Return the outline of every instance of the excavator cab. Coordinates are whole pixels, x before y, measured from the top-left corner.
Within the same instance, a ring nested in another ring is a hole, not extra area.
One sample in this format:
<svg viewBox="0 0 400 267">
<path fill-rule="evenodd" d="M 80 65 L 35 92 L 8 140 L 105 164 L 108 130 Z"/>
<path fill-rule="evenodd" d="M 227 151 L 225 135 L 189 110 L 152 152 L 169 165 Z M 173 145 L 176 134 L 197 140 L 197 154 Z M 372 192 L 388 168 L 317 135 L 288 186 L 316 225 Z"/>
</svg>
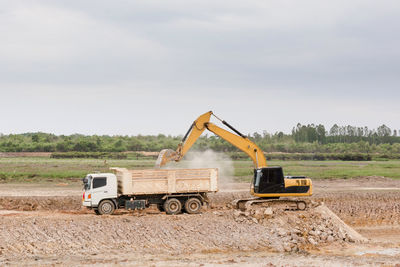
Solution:
<svg viewBox="0 0 400 267">
<path fill-rule="evenodd" d="M 284 196 L 284 194 L 289 194 L 293 197 L 293 194 L 305 195 L 303 194 L 310 195 L 311 193 L 311 179 L 301 176 L 294 176 L 286 177 L 284 176 L 282 167 L 262 167 L 254 170 L 254 174 L 253 185 L 255 195 L 261 197 L 277 197 L 277 193 L 280 196 Z"/>
<path fill-rule="evenodd" d="M 281 167 L 263 167 L 265 168 L 254 169 L 254 193 L 281 193 L 285 186 L 284 182 L 284 178 L 283 171 Z"/>
</svg>

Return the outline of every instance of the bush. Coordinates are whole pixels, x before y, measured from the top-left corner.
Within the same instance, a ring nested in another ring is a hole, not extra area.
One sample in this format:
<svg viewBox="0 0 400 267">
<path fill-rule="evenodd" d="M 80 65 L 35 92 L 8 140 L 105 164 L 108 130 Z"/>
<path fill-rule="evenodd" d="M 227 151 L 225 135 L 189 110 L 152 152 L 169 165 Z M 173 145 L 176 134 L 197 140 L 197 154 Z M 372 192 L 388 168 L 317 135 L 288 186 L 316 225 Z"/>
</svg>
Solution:
<svg viewBox="0 0 400 267">
<path fill-rule="evenodd" d="M 329 160 L 358 161 L 368 161 L 372 160 L 372 155 L 365 153 L 266 153 L 265 155 L 267 160 L 316 160 L 320 161 Z M 234 160 L 250 160 L 246 153 L 240 152 L 232 152 L 227 154 Z M 392 160 L 397 154 L 395 155 L 383 155 L 383 157 L 390 157 Z"/>
<path fill-rule="evenodd" d="M 125 159 L 127 158 L 127 154 L 123 153 L 103 152 L 66 152 L 64 153 L 53 153 L 51 154 L 51 158 L 93 158 L 100 159 L 98 158 L 111 159 Z"/>
</svg>

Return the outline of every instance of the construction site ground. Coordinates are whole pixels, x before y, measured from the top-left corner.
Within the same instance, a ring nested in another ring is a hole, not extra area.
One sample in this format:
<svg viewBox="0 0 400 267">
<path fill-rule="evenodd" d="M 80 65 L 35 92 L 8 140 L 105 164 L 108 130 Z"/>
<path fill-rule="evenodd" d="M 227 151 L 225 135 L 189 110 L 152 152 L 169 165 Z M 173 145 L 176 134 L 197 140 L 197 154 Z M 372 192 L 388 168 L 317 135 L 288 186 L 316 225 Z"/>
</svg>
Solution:
<svg viewBox="0 0 400 267">
<path fill-rule="evenodd" d="M 314 195 L 307 211 L 284 211 L 272 208 L 257 208 L 249 212 L 242 212 L 234 209 L 229 205 L 233 199 L 249 197 L 249 185 L 238 183 L 224 184 L 218 193 L 210 195 L 211 203 L 209 208 L 196 215 L 183 214 L 170 216 L 158 211 L 155 207 L 139 212 L 118 211 L 114 216 L 97 216 L 91 211 L 81 207 L 81 184 L 0 184 L 0 265 L 91 265 L 108 266 L 112 265 L 163 266 L 358 266 L 400 266 L 400 181 L 381 177 L 361 177 L 356 179 L 314 180 Z"/>
</svg>

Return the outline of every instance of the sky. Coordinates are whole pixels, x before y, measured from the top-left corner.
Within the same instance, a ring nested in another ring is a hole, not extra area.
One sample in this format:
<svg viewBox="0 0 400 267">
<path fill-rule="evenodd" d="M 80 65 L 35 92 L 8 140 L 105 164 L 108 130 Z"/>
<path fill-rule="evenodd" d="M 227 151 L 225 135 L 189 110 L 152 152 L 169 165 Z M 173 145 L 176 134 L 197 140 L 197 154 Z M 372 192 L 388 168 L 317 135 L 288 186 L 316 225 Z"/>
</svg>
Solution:
<svg viewBox="0 0 400 267">
<path fill-rule="evenodd" d="M 183 135 L 197 117 L 210 110 L 244 133 L 290 131 L 296 124 L 323 124 L 329 129 L 333 124 L 375 127 L 385 124 L 393 129 L 400 129 L 400 0 L 346 0 L 326 1 L 322 0 L 198 1 L 117 1 L 63 1 L 59 0 L 13 1 L 0 0 L 0 133 L 46 132 L 60 134 L 136 135 L 149 134 Z"/>
</svg>

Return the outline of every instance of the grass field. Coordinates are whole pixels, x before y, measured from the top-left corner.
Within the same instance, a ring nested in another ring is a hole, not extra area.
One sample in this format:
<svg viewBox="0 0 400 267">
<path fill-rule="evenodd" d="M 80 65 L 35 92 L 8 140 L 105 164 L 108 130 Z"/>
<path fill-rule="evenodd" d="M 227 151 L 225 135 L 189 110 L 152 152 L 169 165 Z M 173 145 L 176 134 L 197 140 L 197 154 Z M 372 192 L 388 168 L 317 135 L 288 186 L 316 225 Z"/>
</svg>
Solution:
<svg viewBox="0 0 400 267">
<path fill-rule="evenodd" d="M 284 170 L 285 175 L 304 175 L 315 179 L 332 178 L 350 178 L 364 176 L 384 176 L 389 178 L 400 179 L 400 161 L 395 161 L 270 161 L 268 166 L 282 166 Z M 235 169 L 235 177 L 240 180 L 248 181 L 252 174 L 252 163 L 244 161 L 237 161 L 234 163 Z"/>
<path fill-rule="evenodd" d="M 47 182 L 78 181 L 88 173 L 96 171 L 103 172 L 107 172 L 109 167 L 124 167 L 132 169 L 147 168 L 153 168 L 155 160 L 136 160 L 132 159 L 126 160 L 81 159 L 55 159 L 39 157 L 17 157 L 15 158 L 0 158 L 0 182 Z M 286 175 L 304 175 L 314 179 L 327 178 L 349 178 L 363 176 L 383 176 L 396 179 L 400 179 L 400 161 L 298 161 L 270 161 L 268 166 L 282 166 Z M 251 161 L 233 161 L 235 181 L 250 181 L 253 171 L 253 165 Z"/>
</svg>

